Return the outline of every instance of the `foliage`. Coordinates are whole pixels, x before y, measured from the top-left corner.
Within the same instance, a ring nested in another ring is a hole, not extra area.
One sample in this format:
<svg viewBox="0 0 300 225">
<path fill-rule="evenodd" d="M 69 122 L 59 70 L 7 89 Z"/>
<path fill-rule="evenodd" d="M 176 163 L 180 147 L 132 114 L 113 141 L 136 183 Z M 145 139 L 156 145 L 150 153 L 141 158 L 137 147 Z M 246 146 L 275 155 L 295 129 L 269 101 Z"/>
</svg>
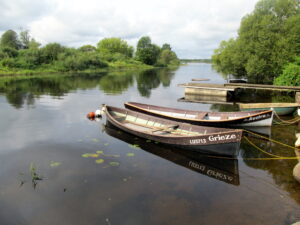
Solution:
<svg viewBox="0 0 300 225">
<path fill-rule="evenodd" d="M 29 31 L 27 30 L 23 30 L 25 31 L 21 31 L 19 37 L 20 35 L 20 44 L 22 49 L 28 49 L 30 44 L 30 38 Z"/>
<path fill-rule="evenodd" d="M 103 59 L 104 58 L 105 60 L 112 61 L 123 60 L 127 58 L 131 58 L 133 55 L 133 47 L 128 45 L 127 42 L 119 38 L 106 38 L 102 40 L 97 44 L 97 47 Z"/>
<path fill-rule="evenodd" d="M 142 38 L 138 45 L 139 47 L 139 57 L 133 58 L 134 48 L 125 41 L 119 38 L 106 38 L 98 42 L 97 48 L 91 45 L 86 45 L 82 46 L 77 49 L 63 46 L 58 43 L 50 43 L 40 48 L 41 44 L 31 37 L 28 30 L 21 31 L 18 38 L 17 33 L 9 29 L 2 35 L 0 43 L 0 74 L 31 74 L 41 72 L 50 72 L 87 71 L 96 71 L 106 67 L 121 68 L 153 68 L 148 65 L 156 65 L 160 64 L 162 66 L 175 65 L 179 62 L 175 53 L 171 49 L 169 44 L 163 44 L 163 51 L 161 51 L 159 46 L 151 43 L 150 37 L 146 37 Z"/>
<path fill-rule="evenodd" d="M 2 48 L 7 47 L 15 49 L 19 49 L 20 47 L 20 43 L 18 39 L 18 36 L 16 32 L 12 30 L 7 30 L 2 36 L 0 42 L 0 47 Z"/>
<path fill-rule="evenodd" d="M 65 48 L 59 44 L 57 43 L 50 43 L 41 49 L 42 59 L 43 57 L 42 62 L 45 63 L 50 63 L 58 59 L 58 55 L 66 50 L 65 49 Z"/>
<path fill-rule="evenodd" d="M 224 73 L 247 77 L 249 81 L 263 83 L 272 83 L 274 78 L 280 74 L 285 64 L 291 61 L 295 56 L 300 54 L 300 0 L 260 0 L 256 5 L 254 10 L 251 14 L 247 15 L 242 19 L 237 38 L 221 42 L 219 48 L 215 50 L 213 55 L 212 60 L 217 69 Z"/>
<path fill-rule="evenodd" d="M 295 62 L 287 64 L 284 68 L 283 73 L 273 81 L 275 85 L 292 86 L 300 86 L 300 56 L 298 57 L 296 57 Z"/>
<path fill-rule="evenodd" d="M 177 57 L 176 53 L 167 48 L 163 50 L 162 50 L 157 61 L 157 64 L 160 65 L 164 66 L 171 65 L 178 65 L 179 63 L 179 59 Z"/>
<path fill-rule="evenodd" d="M 95 47 L 91 45 L 83 45 L 85 46 L 81 46 L 79 49 L 80 51 L 85 52 L 92 52 L 96 51 L 96 47 Z"/>
<path fill-rule="evenodd" d="M 138 40 L 136 55 L 137 60 L 138 60 L 148 65 L 152 65 L 156 64 L 158 58 L 160 53 L 160 47 L 159 47 L 156 45 L 151 43 L 151 40 L 149 36 L 145 36 L 145 37 L 140 38 L 139 42 Z"/>
</svg>

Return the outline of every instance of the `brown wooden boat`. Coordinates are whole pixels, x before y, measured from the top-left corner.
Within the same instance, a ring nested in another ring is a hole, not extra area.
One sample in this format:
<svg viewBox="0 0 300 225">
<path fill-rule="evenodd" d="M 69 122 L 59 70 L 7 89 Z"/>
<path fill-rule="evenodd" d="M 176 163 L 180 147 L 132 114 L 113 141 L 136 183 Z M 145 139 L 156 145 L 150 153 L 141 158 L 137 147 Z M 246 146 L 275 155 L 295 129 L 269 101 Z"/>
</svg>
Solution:
<svg viewBox="0 0 300 225">
<path fill-rule="evenodd" d="M 185 123 L 175 122 L 170 120 L 164 119 L 130 110 L 109 106 L 104 106 L 102 110 L 105 112 L 107 120 L 115 126 L 124 131 L 142 138 L 165 144 L 176 146 L 180 148 L 189 149 L 202 152 L 209 152 L 214 154 L 234 156 L 233 157 L 238 155 L 241 138 L 242 134 L 242 130 L 238 129 L 233 129 L 197 126 Z"/>
<path fill-rule="evenodd" d="M 132 110 L 144 113 L 162 118 L 164 118 L 180 122 L 184 122 L 196 125 L 209 126 L 219 127 L 236 126 L 271 126 L 273 119 L 273 110 L 262 110 L 242 112 L 241 111 L 235 112 L 215 112 L 199 111 L 180 109 L 171 108 L 159 106 L 145 104 L 133 102 L 125 102 L 125 107 Z"/>
</svg>

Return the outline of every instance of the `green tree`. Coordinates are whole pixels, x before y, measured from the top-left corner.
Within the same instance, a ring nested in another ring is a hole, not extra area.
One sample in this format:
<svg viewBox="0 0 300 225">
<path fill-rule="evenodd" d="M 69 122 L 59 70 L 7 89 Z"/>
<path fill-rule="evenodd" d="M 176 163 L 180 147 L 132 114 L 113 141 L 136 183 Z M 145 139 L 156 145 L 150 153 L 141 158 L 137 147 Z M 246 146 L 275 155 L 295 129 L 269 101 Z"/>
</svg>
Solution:
<svg viewBox="0 0 300 225">
<path fill-rule="evenodd" d="M 159 46 L 156 45 L 151 43 L 151 40 L 149 36 L 145 36 L 145 37 L 140 38 L 139 42 L 138 40 L 136 55 L 137 60 L 149 65 L 153 65 L 156 64 L 157 61 L 161 50 Z"/>
<path fill-rule="evenodd" d="M 28 46 L 30 50 L 31 49 L 37 49 L 42 45 L 33 38 L 31 38 L 31 39 Z"/>
<path fill-rule="evenodd" d="M 18 36 L 16 32 L 12 30 L 7 30 L 9 31 L 3 32 L 5 33 L 1 36 L 0 45 L 1 48 L 7 47 L 15 49 L 19 49 L 20 47 L 20 43 L 18 39 Z"/>
<path fill-rule="evenodd" d="M 58 55 L 66 50 L 66 48 L 57 43 L 50 43 L 41 49 L 42 53 L 43 63 L 50 63 L 58 59 Z"/>
<path fill-rule="evenodd" d="M 19 35 L 20 39 L 21 48 L 26 49 L 28 49 L 30 44 L 30 35 L 28 30 L 23 30 L 25 31 L 21 31 Z"/>
<path fill-rule="evenodd" d="M 128 43 L 122 39 L 113 37 L 114 38 L 106 38 L 100 41 L 97 45 L 98 50 L 99 50 L 102 55 L 107 56 L 107 55 L 112 56 L 115 54 L 119 54 L 124 56 L 130 58 L 133 56 L 133 47 L 128 45 Z"/>
<path fill-rule="evenodd" d="M 300 0 L 260 0 L 256 5 L 254 10 L 251 14 L 247 15 L 242 19 L 237 38 L 221 42 L 219 48 L 215 50 L 212 60 L 217 69 L 227 74 L 232 74 L 240 76 L 245 75 L 251 81 L 262 83 L 263 82 L 272 83 L 274 78 L 281 74 L 284 65 L 289 62 L 300 53 L 300 29 L 299 20 Z"/>
<path fill-rule="evenodd" d="M 157 63 L 159 65 L 165 66 L 170 65 L 178 65 L 179 63 L 179 59 L 177 57 L 176 53 L 168 49 L 163 49 L 165 50 L 162 50 L 159 56 Z"/>
<path fill-rule="evenodd" d="M 172 48 L 171 50 L 171 45 L 167 43 L 166 43 L 164 44 L 163 44 L 161 49 L 162 51 L 165 50 L 170 50 L 171 52 Z"/>
<path fill-rule="evenodd" d="M 91 45 L 83 45 L 85 46 L 81 46 L 79 49 L 80 51 L 85 52 L 95 52 L 96 51 L 96 47 L 95 47 Z"/>
<path fill-rule="evenodd" d="M 293 86 L 300 86 L 300 56 L 299 56 L 297 57 L 296 57 L 294 62 L 292 63 L 287 64 L 284 68 L 283 73 L 274 80 L 274 84 L 276 85 Z"/>
</svg>

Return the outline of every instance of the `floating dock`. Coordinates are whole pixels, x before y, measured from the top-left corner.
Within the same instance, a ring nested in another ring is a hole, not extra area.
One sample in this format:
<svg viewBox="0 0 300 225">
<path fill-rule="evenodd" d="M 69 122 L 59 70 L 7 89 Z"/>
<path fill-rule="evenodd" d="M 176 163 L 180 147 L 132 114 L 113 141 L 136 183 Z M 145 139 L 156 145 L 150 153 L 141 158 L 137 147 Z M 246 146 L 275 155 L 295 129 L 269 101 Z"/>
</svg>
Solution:
<svg viewBox="0 0 300 225">
<path fill-rule="evenodd" d="M 257 89 L 266 90 L 287 91 L 292 91 L 297 92 L 296 94 L 297 98 L 299 98 L 300 86 L 285 86 L 265 85 L 259 84 L 237 83 L 228 83 L 222 84 L 200 83 L 186 83 L 184 84 L 178 84 L 178 86 L 186 88 L 185 89 L 185 94 L 203 95 L 216 96 L 228 96 L 232 95 L 239 89 Z"/>
<path fill-rule="evenodd" d="M 225 87 L 225 85 L 223 84 L 214 84 L 194 83 L 187 83 L 185 84 L 180 84 L 177 86 L 184 87 L 185 89 L 185 94 L 201 95 L 218 96 L 228 96 L 232 93 L 238 88 L 236 87 L 233 88 L 229 87 Z"/>
</svg>

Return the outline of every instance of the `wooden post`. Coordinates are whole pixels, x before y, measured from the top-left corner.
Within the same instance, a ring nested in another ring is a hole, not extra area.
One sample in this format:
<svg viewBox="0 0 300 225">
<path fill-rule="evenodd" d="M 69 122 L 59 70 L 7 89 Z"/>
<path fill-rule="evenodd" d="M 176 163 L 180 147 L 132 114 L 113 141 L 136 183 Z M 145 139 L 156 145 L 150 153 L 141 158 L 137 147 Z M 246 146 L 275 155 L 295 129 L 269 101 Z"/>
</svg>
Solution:
<svg viewBox="0 0 300 225">
<path fill-rule="evenodd" d="M 295 101 L 296 103 L 300 103 L 300 92 L 296 92 L 295 97 Z"/>
</svg>

